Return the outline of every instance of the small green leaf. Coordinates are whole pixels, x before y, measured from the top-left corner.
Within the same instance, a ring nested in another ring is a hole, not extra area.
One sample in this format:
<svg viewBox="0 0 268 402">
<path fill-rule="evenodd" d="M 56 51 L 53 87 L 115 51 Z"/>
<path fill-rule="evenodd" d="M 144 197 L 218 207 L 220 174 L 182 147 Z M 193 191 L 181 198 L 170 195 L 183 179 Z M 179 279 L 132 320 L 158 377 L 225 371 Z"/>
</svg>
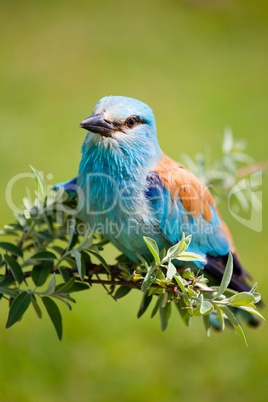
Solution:
<svg viewBox="0 0 268 402">
<path fill-rule="evenodd" d="M 117 299 L 119 299 L 125 296 L 130 292 L 132 288 L 128 286 L 120 286 L 116 291 L 115 295 L 113 296 Z"/>
<path fill-rule="evenodd" d="M 60 341 L 62 338 L 62 319 L 60 311 L 56 303 L 50 298 L 46 296 L 42 297 L 42 299 L 48 314 L 51 320 L 56 331 L 57 335 Z"/>
<path fill-rule="evenodd" d="M 159 263 L 160 261 L 159 255 L 159 251 L 156 241 L 152 239 L 144 236 L 143 238 L 147 246 L 152 254 L 154 258 L 156 263 Z"/>
<path fill-rule="evenodd" d="M 129 267 L 126 265 L 122 263 L 118 263 L 118 268 L 123 271 L 129 275 L 131 274 L 131 272 L 130 267 Z"/>
<path fill-rule="evenodd" d="M 12 298 L 15 298 L 16 297 L 16 293 L 15 293 L 8 289 L 3 287 L 0 287 L 0 294 L 4 294 Z"/>
<path fill-rule="evenodd" d="M 34 294 L 32 294 L 32 304 L 36 313 L 39 319 L 40 318 L 41 320 L 42 316 L 42 313 L 40 308 L 36 300 L 36 298 Z"/>
<path fill-rule="evenodd" d="M 72 287 L 73 288 L 69 289 L 68 293 L 72 293 L 85 290 L 88 290 L 89 288 L 88 284 L 80 282 L 78 282 L 76 281 Z"/>
<path fill-rule="evenodd" d="M 54 295 L 55 298 L 59 300 L 66 305 L 70 312 L 71 310 L 72 312 L 72 308 L 70 304 L 65 298 L 60 295 Z M 70 300 L 69 297 L 68 300 Z"/>
<path fill-rule="evenodd" d="M 23 255 L 22 250 L 15 245 L 11 243 L 7 242 L 0 242 L 0 248 L 4 249 L 6 251 L 19 256 L 22 257 L 23 257 Z"/>
<path fill-rule="evenodd" d="M 164 308 L 168 300 L 168 293 L 166 292 L 164 293 L 160 296 L 160 307 L 163 308 Z"/>
<path fill-rule="evenodd" d="M 178 255 L 183 251 L 184 247 L 185 234 L 183 232 L 180 242 L 179 242 L 173 246 L 168 249 L 167 252 L 166 256 L 169 258 L 174 258 Z"/>
<path fill-rule="evenodd" d="M 180 298 L 175 304 L 181 316 L 182 320 L 186 326 L 189 326 L 190 322 L 190 320 L 191 316 L 189 312 L 192 311 L 187 307 L 189 307 L 189 303 L 185 303 L 187 302 L 183 299 L 185 298 Z"/>
<path fill-rule="evenodd" d="M 109 266 L 106 262 L 102 256 L 95 252 L 90 249 L 87 250 L 87 251 L 98 259 L 101 263 L 108 273 L 111 273 L 111 271 Z"/>
<path fill-rule="evenodd" d="M 53 294 L 55 291 L 56 284 L 56 280 L 55 273 L 54 273 L 51 279 L 45 292 L 44 293 L 44 294 L 49 295 Z"/>
<path fill-rule="evenodd" d="M 9 235 L 14 236 L 18 236 L 18 233 L 14 231 L 10 230 L 0 230 L 0 235 L 4 235 L 5 236 Z"/>
<path fill-rule="evenodd" d="M 69 292 L 73 287 L 76 279 L 77 278 L 73 277 L 67 282 L 62 284 L 57 285 L 55 289 L 55 293 L 69 293 Z"/>
<path fill-rule="evenodd" d="M 176 258 L 176 259 L 180 261 L 200 261 L 204 263 L 208 262 L 201 256 L 195 253 L 191 252 L 186 252 L 186 251 L 182 253 Z"/>
<path fill-rule="evenodd" d="M 144 265 L 147 270 L 149 270 L 149 266 L 147 262 L 143 257 L 144 256 L 140 255 L 137 251 L 136 254 L 141 263 Z"/>
<path fill-rule="evenodd" d="M 221 309 L 216 305 L 218 304 L 214 304 L 214 308 L 216 309 L 218 316 L 221 327 L 222 332 L 225 328 L 225 321 L 223 317 L 223 315 Z"/>
<path fill-rule="evenodd" d="M 192 239 L 192 235 L 191 234 L 189 235 L 185 238 L 184 243 L 186 247 L 186 250 L 188 248 L 190 244 Z"/>
<path fill-rule="evenodd" d="M 150 270 L 151 271 L 148 271 L 145 277 L 141 286 L 141 291 L 144 292 L 152 285 L 156 278 L 156 274 Z"/>
<path fill-rule="evenodd" d="M 5 259 L 11 271 L 13 276 L 19 284 L 23 281 L 24 278 L 22 269 L 19 263 L 9 255 L 5 255 Z"/>
<path fill-rule="evenodd" d="M 7 276 L 7 277 L 3 275 L 0 275 L 0 285 L 2 288 L 5 287 L 9 286 L 13 283 L 14 283 L 15 280 L 13 276 Z"/>
<path fill-rule="evenodd" d="M 161 301 L 161 297 L 159 297 L 161 296 L 157 297 L 157 300 L 155 305 L 153 309 L 151 314 L 151 318 L 153 318 L 156 314 L 160 307 Z"/>
<path fill-rule="evenodd" d="M 19 320 L 25 312 L 29 306 L 31 302 L 31 295 L 25 291 L 24 291 L 18 295 L 14 300 L 11 305 L 9 312 L 8 319 L 6 324 L 6 328 L 9 328 Z"/>
<path fill-rule="evenodd" d="M 40 200 L 43 201 L 45 200 L 46 194 L 46 186 L 44 181 L 43 174 L 35 169 L 35 168 L 30 165 L 30 167 L 34 175 L 34 178 L 37 184 L 38 190 L 38 195 Z"/>
<path fill-rule="evenodd" d="M 175 275 L 176 275 L 177 271 L 176 267 L 174 265 L 171 261 L 169 261 L 168 266 L 166 277 L 171 280 L 172 280 Z"/>
<path fill-rule="evenodd" d="M 220 307 L 229 320 L 240 336 L 244 341 L 246 345 L 247 346 L 248 346 L 244 332 L 239 322 L 235 316 L 230 309 L 226 306 L 222 306 Z"/>
<path fill-rule="evenodd" d="M 78 250 L 75 249 L 71 251 L 74 256 L 76 261 L 78 273 L 81 280 L 83 280 L 85 275 L 85 265 L 83 264 L 82 263 L 80 254 Z"/>
<path fill-rule="evenodd" d="M 203 300 L 200 306 L 200 314 L 203 315 L 207 315 L 213 311 L 213 306 L 209 301 L 205 300 Z M 202 294 L 201 297 L 203 296 Z"/>
<path fill-rule="evenodd" d="M 46 281 L 50 273 L 51 269 L 51 265 L 49 261 L 43 261 L 42 263 L 33 267 L 31 274 L 34 284 L 38 287 L 42 286 Z"/>
<path fill-rule="evenodd" d="M 203 299 L 203 294 L 201 294 L 199 300 L 200 302 L 194 310 L 193 313 L 193 315 L 198 316 L 203 316 L 208 314 L 212 312 L 213 308 L 213 305 L 208 301 Z"/>
<path fill-rule="evenodd" d="M 50 260 L 57 259 L 56 255 L 54 253 L 47 251 L 41 251 L 31 256 L 30 258 L 36 260 Z"/>
<path fill-rule="evenodd" d="M 234 306 L 240 306 L 247 305 L 255 301 L 255 298 L 251 293 L 247 292 L 241 292 L 233 296 L 229 299 L 227 299 L 229 303 L 230 303 Z"/>
<path fill-rule="evenodd" d="M 0 254 L 0 267 L 2 263 L 2 254 Z"/>
<path fill-rule="evenodd" d="M 38 232 L 34 232 L 33 234 L 42 241 L 44 240 L 48 240 L 49 241 L 54 240 L 54 238 L 51 234 L 46 231 L 40 231 Z"/>
<path fill-rule="evenodd" d="M 68 274 L 64 268 L 58 268 L 59 271 L 62 278 L 65 282 L 68 282 L 70 278 Z"/>
<path fill-rule="evenodd" d="M 139 318 L 144 314 L 151 302 L 153 296 L 152 295 L 150 296 L 148 295 L 148 291 L 144 293 L 142 299 L 137 315 L 137 318 Z"/>
<path fill-rule="evenodd" d="M 246 311 L 254 315 L 255 315 L 263 320 L 265 320 L 265 319 L 254 307 L 248 306 L 239 306 L 239 309 Z"/>
<path fill-rule="evenodd" d="M 167 328 L 171 313 L 171 303 L 169 302 L 168 301 L 164 307 L 161 307 L 160 305 L 160 311 L 159 309 L 160 314 L 160 318 L 161 326 L 162 331 L 163 331 Z"/>
<path fill-rule="evenodd" d="M 210 322 L 209 315 L 203 315 L 203 321 L 208 338 L 209 336 L 210 338 Z"/>
<path fill-rule="evenodd" d="M 183 280 L 181 276 L 177 271 L 176 274 L 174 276 L 175 279 L 180 288 L 180 290 L 184 293 L 186 293 L 186 289 L 184 285 Z"/>
<path fill-rule="evenodd" d="M 76 244 L 78 237 L 75 238 L 73 243 L 73 239 L 76 229 L 76 218 L 74 217 L 72 217 L 68 224 L 69 232 L 69 240 L 67 248 L 67 251 L 71 249 Z"/>
<path fill-rule="evenodd" d="M 214 298 L 217 298 L 224 293 L 224 292 L 227 288 L 231 280 L 233 272 L 233 260 L 232 255 L 233 254 L 229 253 L 227 264 L 225 269 L 223 277 L 218 291 Z"/>
<path fill-rule="evenodd" d="M 255 293 L 257 288 L 257 281 L 253 286 L 250 291 L 250 293 Z"/>
</svg>

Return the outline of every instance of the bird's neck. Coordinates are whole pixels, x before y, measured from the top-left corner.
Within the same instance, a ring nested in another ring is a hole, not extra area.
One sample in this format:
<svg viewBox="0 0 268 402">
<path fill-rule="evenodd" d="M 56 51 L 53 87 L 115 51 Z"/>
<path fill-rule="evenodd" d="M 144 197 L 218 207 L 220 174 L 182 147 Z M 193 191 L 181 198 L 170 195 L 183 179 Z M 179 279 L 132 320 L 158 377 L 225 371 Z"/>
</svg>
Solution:
<svg viewBox="0 0 268 402">
<path fill-rule="evenodd" d="M 140 183 L 142 181 L 146 182 L 146 177 L 151 168 L 157 164 L 162 157 L 162 152 L 158 144 L 158 142 L 152 153 L 152 149 L 145 146 L 137 148 L 133 151 L 126 147 L 121 147 L 114 143 L 105 140 L 107 138 L 96 138 L 99 140 L 97 141 L 92 140 L 87 137 L 82 147 L 82 158 L 79 167 L 79 175 L 83 176 L 88 174 L 105 175 L 111 179 L 116 181 L 118 185 L 125 185 L 129 180 L 133 185 L 135 182 Z"/>
</svg>

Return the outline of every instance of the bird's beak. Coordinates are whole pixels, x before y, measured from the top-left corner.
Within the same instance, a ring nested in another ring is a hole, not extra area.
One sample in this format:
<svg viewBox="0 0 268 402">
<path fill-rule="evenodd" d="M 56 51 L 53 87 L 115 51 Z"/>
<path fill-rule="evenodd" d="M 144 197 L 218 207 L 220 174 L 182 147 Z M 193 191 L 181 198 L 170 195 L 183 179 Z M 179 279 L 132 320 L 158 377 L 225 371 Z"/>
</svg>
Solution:
<svg viewBox="0 0 268 402">
<path fill-rule="evenodd" d="M 104 119 L 104 117 L 102 113 L 98 113 L 100 114 L 94 114 L 81 122 L 80 127 L 85 129 L 93 133 L 98 133 L 106 137 L 111 137 L 114 132 L 117 131 L 121 131 L 119 127 L 115 124 Z"/>
</svg>

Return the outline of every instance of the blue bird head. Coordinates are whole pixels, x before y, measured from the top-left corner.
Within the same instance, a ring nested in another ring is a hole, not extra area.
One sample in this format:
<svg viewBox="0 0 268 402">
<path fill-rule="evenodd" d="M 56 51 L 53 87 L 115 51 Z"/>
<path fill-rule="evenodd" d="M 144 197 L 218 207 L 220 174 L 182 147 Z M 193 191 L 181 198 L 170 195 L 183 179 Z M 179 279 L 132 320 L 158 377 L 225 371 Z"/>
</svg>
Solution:
<svg viewBox="0 0 268 402">
<path fill-rule="evenodd" d="M 108 160 L 108 156 L 117 161 L 124 160 L 125 163 L 130 163 L 142 165 L 144 164 L 148 165 L 149 160 L 152 163 L 160 159 L 162 155 L 157 139 L 157 135 L 154 116 L 151 108 L 144 103 L 135 99 L 121 96 L 108 96 L 101 99 L 95 107 L 92 115 L 80 123 L 80 127 L 89 131 L 82 148 L 82 153 L 88 153 L 93 148 L 98 150 L 98 154 Z"/>
</svg>

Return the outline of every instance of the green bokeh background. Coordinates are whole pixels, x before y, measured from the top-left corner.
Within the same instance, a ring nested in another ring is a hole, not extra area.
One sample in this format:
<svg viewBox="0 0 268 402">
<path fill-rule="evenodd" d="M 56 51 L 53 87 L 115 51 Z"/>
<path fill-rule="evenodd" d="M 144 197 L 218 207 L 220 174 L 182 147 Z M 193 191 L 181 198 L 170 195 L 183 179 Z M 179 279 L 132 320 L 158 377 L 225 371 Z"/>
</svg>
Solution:
<svg viewBox="0 0 268 402">
<path fill-rule="evenodd" d="M 71 178 L 77 173 L 81 145 L 86 132 L 79 128 L 79 122 L 90 114 L 97 101 L 105 95 L 126 95 L 143 100 L 153 108 L 156 117 L 159 140 L 163 150 L 177 160 L 183 151 L 193 156 L 209 145 L 217 157 L 224 127 L 231 127 L 236 138 L 247 138 L 249 153 L 258 161 L 267 160 L 268 116 L 268 3 L 264 0 L 170 1 L 86 1 L 1 1 L 0 25 L 1 41 L 0 173 L 0 225 L 12 221 L 12 214 L 5 200 L 6 183 L 17 173 L 29 171 L 29 164 L 54 176 L 50 184 Z M 32 310 L 27 312 L 23 320 L 8 330 L 4 329 L 8 306 L 0 306 L 0 401 L 7 401 L 149 401 L 179 401 L 184 400 L 215 401 L 268 401 L 268 360 L 267 323 L 258 330 L 246 328 L 249 349 L 245 347 L 240 338 L 230 331 L 207 338 L 201 320 L 195 319 L 190 328 L 184 327 L 176 310 L 172 316 L 168 330 L 162 334 L 157 317 L 151 321 L 148 314 L 137 320 L 136 315 L 141 295 L 134 291 L 116 303 L 98 286 L 78 297 L 72 313 L 63 307 L 64 337 L 60 344 L 48 319 L 38 320 Z M 263 231 L 258 233 L 240 225 L 230 214 L 225 204 L 221 206 L 222 213 L 230 228 L 245 266 L 252 272 L 267 303 L 268 299 L 266 250 L 268 237 L 267 218 L 268 205 L 267 177 L 263 178 Z M 21 201 L 26 183 L 16 185 L 14 198 Z"/>
</svg>

